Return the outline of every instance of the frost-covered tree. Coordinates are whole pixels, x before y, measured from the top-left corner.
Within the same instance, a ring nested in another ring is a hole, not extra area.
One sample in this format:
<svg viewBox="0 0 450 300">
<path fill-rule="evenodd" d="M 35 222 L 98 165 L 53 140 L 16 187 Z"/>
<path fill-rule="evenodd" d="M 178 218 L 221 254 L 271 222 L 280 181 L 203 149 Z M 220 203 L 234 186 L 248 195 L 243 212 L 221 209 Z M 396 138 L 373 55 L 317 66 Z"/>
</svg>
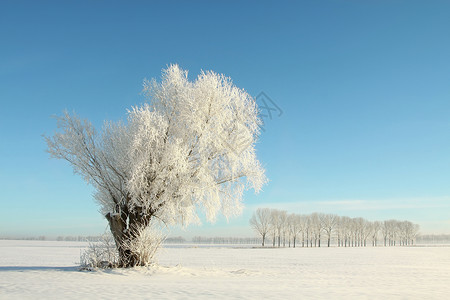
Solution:
<svg viewBox="0 0 450 300">
<path fill-rule="evenodd" d="M 275 246 L 277 239 L 278 247 L 282 246 L 281 245 L 281 237 L 285 231 L 287 220 L 287 212 L 285 211 L 281 211 L 276 209 L 272 209 L 271 212 L 271 225 L 273 236 L 273 246 Z"/>
<path fill-rule="evenodd" d="M 338 216 L 333 214 L 319 214 L 319 218 L 324 232 L 326 233 L 327 237 L 327 246 L 330 247 L 331 237 L 334 231 L 338 221 Z"/>
<path fill-rule="evenodd" d="M 346 218 L 338 215 L 336 225 L 337 241 L 338 247 L 346 246 L 346 236 L 347 232 L 346 223 Z"/>
<path fill-rule="evenodd" d="M 339 225 L 341 228 L 342 234 L 344 241 L 344 247 L 350 247 L 351 243 L 352 232 L 351 229 L 351 223 L 352 221 L 350 217 L 344 216 L 342 216 Z"/>
<path fill-rule="evenodd" d="M 403 245 L 404 246 L 409 245 L 413 245 L 415 239 L 419 230 L 419 226 L 409 221 L 405 221 L 401 222 L 396 220 L 398 231 L 399 245 Z"/>
<path fill-rule="evenodd" d="M 261 235 L 262 239 L 262 245 L 264 248 L 265 244 L 265 239 L 271 228 L 271 209 L 267 208 L 258 208 L 253 214 L 250 220 L 250 224 L 253 229 L 259 234 Z"/>
<path fill-rule="evenodd" d="M 306 215 L 300 215 L 298 218 L 298 223 L 299 231 L 301 232 L 302 236 L 302 241 L 301 239 L 302 245 L 303 248 L 305 245 L 305 235 L 307 232 L 307 227 L 308 219 Z"/>
<path fill-rule="evenodd" d="M 410 241 L 410 245 L 414 245 L 414 240 L 415 242 L 419 234 L 420 228 L 421 227 L 417 224 L 412 224 L 413 228 L 411 230 L 409 237 Z"/>
<path fill-rule="evenodd" d="M 382 234 L 384 242 L 384 246 L 388 246 L 387 245 L 390 229 L 389 223 L 386 219 L 382 224 L 381 227 Z"/>
<path fill-rule="evenodd" d="M 372 238 L 372 244 L 375 248 L 377 246 L 377 242 L 379 233 L 382 227 L 382 223 L 380 221 L 376 221 L 372 223 L 372 232 L 371 230 Z"/>
<path fill-rule="evenodd" d="M 363 247 L 363 243 L 366 230 L 366 220 L 360 217 L 359 218 L 355 218 L 354 220 L 356 228 L 355 232 L 356 234 L 355 241 L 356 239 L 355 246 L 361 247 L 362 245 Z"/>
<path fill-rule="evenodd" d="M 305 234 L 306 238 L 306 247 L 312 247 L 312 227 L 311 216 L 309 215 L 305 215 L 304 218 L 305 218 L 304 223 L 305 224 L 304 229 Z"/>
<path fill-rule="evenodd" d="M 311 220 L 312 232 L 314 236 L 314 244 L 315 248 L 316 246 L 320 247 L 321 245 L 321 234 L 323 229 L 322 224 L 320 221 L 320 215 L 322 215 L 323 214 L 316 213 L 312 213 L 310 219 Z"/>
<path fill-rule="evenodd" d="M 271 212 L 270 221 L 270 232 L 272 236 L 272 246 L 275 247 L 276 243 L 278 218 L 278 210 L 274 209 L 271 209 L 270 212 Z"/>
<path fill-rule="evenodd" d="M 367 240 L 371 234 L 373 227 L 373 223 L 364 219 L 363 220 L 361 224 L 361 246 L 367 247 Z"/>
<path fill-rule="evenodd" d="M 304 227 L 304 225 L 303 216 L 296 214 L 292 213 L 288 215 L 289 233 L 290 236 L 289 241 L 289 248 L 290 246 L 290 239 L 292 236 L 293 246 L 295 249 L 296 245 L 297 238 L 302 231 L 303 233 Z"/>
<path fill-rule="evenodd" d="M 193 81 L 188 80 L 187 72 L 172 64 L 163 73 L 161 82 L 144 81 L 144 92 L 148 99 L 148 103 L 129 109 L 126 122 L 105 122 L 102 132 L 97 131 L 90 122 L 66 113 L 57 119 L 58 131 L 51 137 L 46 137 L 49 153 L 55 158 L 67 160 L 78 174 L 95 188 L 95 198 L 100 205 L 101 211 L 108 221 L 119 253 L 119 264 L 123 267 L 148 264 L 130 245 L 141 240 L 140 236 L 156 219 L 168 224 L 178 223 L 184 225 L 199 221 L 198 207 L 202 207 L 207 219 L 212 222 L 219 211 L 228 216 L 239 213 L 242 206 L 241 202 L 244 190 L 251 188 L 258 192 L 266 180 L 263 169 L 256 156 L 255 145 L 261 124 L 256 103 L 249 94 L 233 85 L 230 79 L 213 72 L 203 72 Z"/>
<path fill-rule="evenodd" d="M 286 234 L 289 230 L 289 226 L 287 222 L 288 218 L 288 216 L 287 211 L 283 210 L 279 210 L 281 211 L 278 211 L 278 221 L 279 221 L 277 229 L 278 233 L 278 247 L 281 247 L 281 239 L 283 236 L 283 247 L 287 246 L 286 245 Z"/>
<path fill-rule="evenodd" d="M 280 239 L 282 235 L 283 241 L 283 247 L 287 246 L 286 245 L 286 234 L 288 234 L 289 230 L 288 218 L 288 214 L 287 211 L 283 211 L 285 210 L 279 212 L 279 221 L 280 221 L 278 229 L 279 238 L 279 242 L 278 246 L 280 247 Z"/>
</svg>

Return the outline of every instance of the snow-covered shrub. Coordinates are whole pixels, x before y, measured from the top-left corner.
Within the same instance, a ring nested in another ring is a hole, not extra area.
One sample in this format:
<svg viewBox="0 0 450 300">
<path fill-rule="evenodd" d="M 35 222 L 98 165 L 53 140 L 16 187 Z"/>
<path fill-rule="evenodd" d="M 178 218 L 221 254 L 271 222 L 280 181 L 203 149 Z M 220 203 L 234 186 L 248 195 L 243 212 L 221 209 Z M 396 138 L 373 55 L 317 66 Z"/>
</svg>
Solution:
<svg viewBox="0 0 450 300">
<path fill-rule="evenodd" d="M 101 241 L 89 242 L 88 248 L 81 253 L 80 258 L 80 265 L 82 270 L 91 270 L 100 268 L 104 269 L 109 268 L 114 268 L 118 266 L 119 257 L 117 249 L 114 240 L 113 236 L 109 233 L 102 234 Z"/>
</svg>

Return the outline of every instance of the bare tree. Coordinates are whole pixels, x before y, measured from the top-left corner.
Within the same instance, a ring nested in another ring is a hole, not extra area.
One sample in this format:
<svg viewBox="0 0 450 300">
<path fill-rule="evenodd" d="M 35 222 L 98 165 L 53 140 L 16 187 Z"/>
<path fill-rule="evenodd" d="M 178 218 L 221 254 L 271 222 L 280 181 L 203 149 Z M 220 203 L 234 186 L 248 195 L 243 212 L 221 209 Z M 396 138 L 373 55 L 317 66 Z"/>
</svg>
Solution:
<svg viewBox="0 0 450 300">
<path fill-rule="evenodd" d="M 350 246 L 350 242 L 352 234 L 351 233 L 351 219 L 348 217 L 345 216 L 340 218 L 339 226 L 339 230 L 341 233 L 343 241 L 344 239 L 343 243 L 344 247 Z"/>
<path fill-rule="evenodd" d="M 384 246 L 386 246 L 388 245 L 388 241 L 390 229 L 389 222 L 385 220 L 382 224 L 382 229 L 381 227 L 384 242 Z"/>
<path fill-rule="evenodd" d="M 273 247 L 275 247 L 276 246 L 277 238 L 280 235 L 276 235 L 279 233 L 280 223 L 279 210 L 275 209 L 271 209 L 270 227 L 271 229 L 273 240 Z"/>
<path fill-rule="evenodd" d="M 377 245 L 377 241 L 379 233 L 382 227 L 382 223 L 378 221 L 376 221 L 372 223 L 372 244 L 375 248 Z"/>
<path fill-rule="evenodd" d="M 307 233 L 307 227 L 308 219 L 306 215 L 299 215 L 298 218 L 298 223 L 299 229 L 302 235 L 302 247 L 306 246 L 305 245 L 305 236 Z"/>
<path fill-rule="evenodd" d="M 415 240 L 416 241 L 418 234 L 419 236 L 420 226 L 417 224 L 413 224 L 413 227 L 410 235 L 409 238 L 411 242 L 411 245 L 414 245 Z"/>
<path fill-rule="evenodd" d="M 304 231 L 306 236 L 306 247 L 312 246 L 312 225 L 311 216 L 309 215 L 305 216 L 304 215 L 305 222 L 304 220 L 305 227 Z"/>
<path fill-rule="evenodd" d="M 411 223 L 413 222 L 407 221 L 399 222 L 397 221 L 398 234 L 399 240 L 399 244 L 404 246 L 413 245 L 415 237 L 416 237 L 419 230 L 419 226 L 416 224 Z"/>
<path fill-rule="evenodd" d="M 338 218 L 338 216 L 333 214 L 319 214 L 319 218 L 321 223 L 321 227 L 322 227 L 327 236 L 327 246 L 330 247 L 331 237 L 335 228 L 337 224 Z"/>
<path fill-rule="evenodd" d="M 322 225 L 320 221 L 319 213 L 315 213 L 311 214 L 311 219 L 312 231 L 314 235 L 314 246 L 317 247 L 317 246 L 320 247 L 321 245 L 321 241 Z"/>
<path fill-rule="evenodd" d="M 362 241 L 361 246 L 367 247 L 367 240 L 370 235 L 371 235 L 373 227 L 372 222 L 363 219 L 362 225 L 361 236 Z"/>
<path fill-rule="evenodd" d="M 287 211 L 283 211 L 285 210 L 279 212 L 279 216 L 280 224 L 279 222 L 280 227 L 278 231 L 279 231 L 279 237 L 283 236 L 282 237 L 283 243 L 283 247 L 287 246 L 286 245 L 286 234 L 290 233 L 289 232 L 288 216 Z M 280 240 L 279 242 L 279 247 L 280 245 Z"/>
<path fill-rule="evenodd" d="M 262 244 L 263 248 L 265 246 L 265 242 L 266 236 L 269 232 L 271 227 L 271 209 L 267 208 L 258 208 L 253 214 L 250 220 L 250 224 L 253 229 L 262 236 Z"/>
<path fill-rule="evenodd" d="M 303 217 L 300 215 L 295 214 L 291 214 L 288 216 L 288 220 L 290 232 L 290 236 L 292 236 L 293 244 L 294 249 L 296 246 L 297 236 L 298 238 L 299 233 L 303 231 Z M 290 247 L 290 242 L 289 245 Z"/>
</svg>

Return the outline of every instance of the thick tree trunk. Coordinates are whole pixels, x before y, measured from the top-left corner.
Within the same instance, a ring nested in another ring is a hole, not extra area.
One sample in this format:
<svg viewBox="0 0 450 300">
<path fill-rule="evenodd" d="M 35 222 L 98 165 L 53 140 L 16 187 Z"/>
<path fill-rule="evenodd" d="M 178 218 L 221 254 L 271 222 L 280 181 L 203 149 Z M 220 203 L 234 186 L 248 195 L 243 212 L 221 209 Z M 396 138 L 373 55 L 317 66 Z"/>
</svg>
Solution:
<svg viewBox="0 0 450 300">
<path fill-rule="evenodd" d="M 124 244 L 130 243 L 132 239 L 136 238 L 137 229 L 143 226 L 147 226 L 150 221 L 151 215 L 144 217 L 137 217 L 141 214 L 137 213 L 128 215 L 125 213 L 120 214 L 116 213 L 109 213 L 105 216 L 109 223 L 110 229 L 115 241 L 119 256 L 119 267 L 133 267 L 147 263 L 140 260 L 138 253 L 133 253 L 128 249 L 124 249 Z"/>
<path fill-rule="evenodd" d="M 126 238 L 126 231 L 127 227 L 126 222 L 119 213 L 113 214 L 109 213 L 105 216 L 108 221 L 110 229 L 115 241 L 116 247 L 118 251 L 119 255 L 119 267 L 126 267 L 128 263 L 128 255 L 122 246 Z"/>
</svg>

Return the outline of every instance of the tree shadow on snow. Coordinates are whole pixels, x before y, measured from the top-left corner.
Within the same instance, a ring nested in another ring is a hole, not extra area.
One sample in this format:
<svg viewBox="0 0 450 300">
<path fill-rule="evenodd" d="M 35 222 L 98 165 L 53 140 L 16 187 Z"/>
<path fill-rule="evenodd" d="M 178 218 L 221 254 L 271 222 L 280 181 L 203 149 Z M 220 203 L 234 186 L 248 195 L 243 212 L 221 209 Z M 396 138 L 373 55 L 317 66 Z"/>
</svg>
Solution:
<svg viewBox="0 0 450 300">
<path fill-rule="evenodd" d="M 0 266 L 0 272 L 10 272 L 12 271 L 17 272 L 38 271 L 58 271 L 71 272 L 75 272 L 73 271 L 79 272 L 79 267 L 76 266 L 72 267 L 61 267 L 41 266 Z"/>
</svg>

